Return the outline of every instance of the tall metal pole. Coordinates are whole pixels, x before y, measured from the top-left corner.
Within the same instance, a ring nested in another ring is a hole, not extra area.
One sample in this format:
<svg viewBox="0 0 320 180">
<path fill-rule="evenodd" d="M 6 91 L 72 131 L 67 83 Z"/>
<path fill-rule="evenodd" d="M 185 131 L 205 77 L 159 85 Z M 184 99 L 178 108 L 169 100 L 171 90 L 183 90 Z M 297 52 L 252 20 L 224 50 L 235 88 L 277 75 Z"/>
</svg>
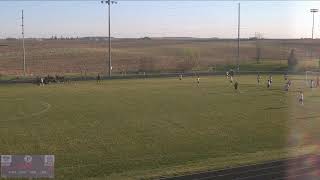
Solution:
<svg viewBox="0 0 320 180">
<path fill-rule="evenodd" d="M 317 11 L 318 13 L 318 9 L 310 9 L 310 13 L 311 11 L 313 15 L 312 30 L 312 39 L 314 39 L 314 15 Z M 313 48 L 309 49 L 311 50 L 311 60 L 313 57 Z"/>
<path fill-rule="evenodd" d="M 239 66 L 240 52 L 240 3 L 238 3 L 238 35 L 237 50 L 237 70 L 239 73 Z"/>
<path fill-rule="evenodd" d="M 314 12 L 311 14 L 313 14 L 313 18 L 312 31 L 312 39 L 314 39 Z"/>
<path fill-rule="evenodd" d="M 314 39 L 314 15 L 317 11 L 318 13 L 318 9 L 310 9 L 310 13 L 311 11 L 313 15 L 312 28 L 312 39 Z"/>
<path fill-rule="evenodd" d="M 109 38 L 108 36 L 109 40 L 109 67 L 108 65 L 109 69 L 109 75 L 110 79 L 112 75 L 112 70 L 111 55 L 111 20 L 110 13 L 111 15 L 110 9 L 111 11 L 110 5 L 111 7 L 111 2 L 112 1 L 108 0 L 108 18 L 109 34 Z"/>
<path fill-rule="evenodd" d="M 117 3 L 116 1 L 108 0 L 106 1 L 101 1 L 101 3 L 105 3 L 108 4 L 108 32 L 109 30 L 108 35 L 108 45 L 109 43 L 108 52 L 109 50 L 108 55 L 108 60 L 107 64 L 108 68 L 108 74 L 111 79 L 112 73 L 112 69 L 111 52 L 111 6 L 112 4 L 116 4 Z"/>
<path fill-rule="evenodd" d="M 21 24 L 22 28 L 22 36 L 23 50 L 23 68 L 24 76 L 26 76 L 26 65 L 25 54 L 25 50 L 24 35 L 24 12 L 22 9 L 22 26 Z"/>
</svg>

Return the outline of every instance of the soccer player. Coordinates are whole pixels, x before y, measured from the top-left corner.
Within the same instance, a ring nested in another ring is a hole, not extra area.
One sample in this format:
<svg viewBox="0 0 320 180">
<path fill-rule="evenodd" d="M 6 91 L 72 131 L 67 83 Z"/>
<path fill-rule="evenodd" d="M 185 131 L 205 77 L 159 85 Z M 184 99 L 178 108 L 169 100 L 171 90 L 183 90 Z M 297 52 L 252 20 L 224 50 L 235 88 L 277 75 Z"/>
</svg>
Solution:
<svg viewBox="0 0 320 180">
<path fill-rule="evenodd" d="M 40 86 L 44 86 L 44 80 L 41 76 L 40 81 Z"/>
<path fill-rule="evenodd" d="M 267 84 L 267 88 L 270 88 L 271 84 L 270 78 L 269 80 L 268 78 Z"/>
<path fill-rule="evenodd" d="M 232 68 L 229 73 L 229 74 L 232 78 L 234 76 L 234 72 Z"/>
<path fill-rule="evenodd" d="M 101 81 L 101 78 L 99 73 L 98 72 L 97 79 L 97 83 L 98 85 Z"/>
<path fill-rule="evenodd" d="M 312 88 L 313 88 L 317 87 L 315 85 L 315 80 L 312 80 Z"/>
<path fill-rule="evenodd" d="M 299 91 L 298 100 L 301 105 L 305 105 L 304 104 L 303 100 L 304 102 L 304 96 L 302 91 Z"/>
<path fill-rule="evenodd" d="M 259 86 L 260 84 L 260 80 L 261 78 L 259 72 L 257 76 L 257 82 Z"/>
<path fill-rule="evenodd" d="M 316 81 L 312 79 L 310 82 L 310 88 L 314 88 L 315 82 Z"/>
<path fill-rule="evenodd" d="M 272 83 L 272 75 L 269 76 L 270 84 L 271 86 Z"/>
<path fill-rule="evenodd" d="M 179 75 L 179 80 L 182 80 L 182 74 Z"/>
<path fill-rule="evenodd" d="M 310 83 L 310 88 L 313 88 L 314 86 L 314 82 L 311 78 Z"/>
<path fill-rule="evenodd" d="M 196 81 L 197 79 L 197 86 L 199 86 L 200 80 L 200 78 L 198 74 Z"/>
<path fill-rule="evenodd" d="M 284 90 L 288 92 L 289 88 L 290 88 L 289 81 L 285 84 L 284 89 Z"/>
<path fill-rule="evenodd" d="M 290 87 L 292 83 L 292 81 L 290 80 L 288 80 L 288 86 Z"/>
<path fill-rule="evenodd" d="M 230 76 L 230 84 L 234 83 L 233 82 L 233 76 Z"/>
<path fill-rule="evenodd" d="M 237 80 L 234 84 L 234 88 L 236 92 L 238 89 L 238 83 Z"/>
</svg>

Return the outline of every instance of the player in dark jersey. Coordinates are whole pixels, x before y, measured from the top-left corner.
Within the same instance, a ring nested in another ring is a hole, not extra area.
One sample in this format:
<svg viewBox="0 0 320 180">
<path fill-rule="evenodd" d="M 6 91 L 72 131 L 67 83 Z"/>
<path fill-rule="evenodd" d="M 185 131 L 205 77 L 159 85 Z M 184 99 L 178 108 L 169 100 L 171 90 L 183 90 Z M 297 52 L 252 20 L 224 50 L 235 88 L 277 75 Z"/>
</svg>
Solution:
<svg viewBox="0 0 320 180">
<path fill-rule="evenodd" d="M 239 85 L 237 81 L 234 83 L 234 88 L 237 92 L 238 88 Z"/>
<path fill-rule="evenodd" d="M 100 73 L 99 75 L 98 73 L 96 80 L 97 80 L 97 84 L 99 84 L 101 81 Z"/>
</svg>

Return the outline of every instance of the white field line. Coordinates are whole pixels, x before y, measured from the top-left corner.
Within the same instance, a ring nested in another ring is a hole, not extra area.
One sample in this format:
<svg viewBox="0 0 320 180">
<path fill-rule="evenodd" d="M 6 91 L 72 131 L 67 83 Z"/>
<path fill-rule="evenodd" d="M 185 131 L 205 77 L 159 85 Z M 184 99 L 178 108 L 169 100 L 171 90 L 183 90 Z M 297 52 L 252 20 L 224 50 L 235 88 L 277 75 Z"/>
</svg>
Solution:
<svg viewBox="0 0 320 180">
<path fill-rule="evenodd" d="M 26 115 L 19 117 L 14 118 L 10 118 L 6 121 L 12 121 L 28 118 L 38 116 L 47 112 L 51 108 L 51 104 L 50 104 L 46 102 L 41 102 L 42 106 L 46 107 L 42 110 L 37 112 L 36 112 Z"/>
</svg>

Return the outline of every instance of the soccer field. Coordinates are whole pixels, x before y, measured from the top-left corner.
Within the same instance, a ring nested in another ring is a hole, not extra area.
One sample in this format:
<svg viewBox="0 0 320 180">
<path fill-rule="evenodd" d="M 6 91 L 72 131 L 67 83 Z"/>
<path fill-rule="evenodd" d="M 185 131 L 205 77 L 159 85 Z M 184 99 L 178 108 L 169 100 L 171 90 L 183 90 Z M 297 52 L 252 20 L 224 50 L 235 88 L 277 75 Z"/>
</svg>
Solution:
<svg viewBox="0 0 320 180">
<path fill-rule="evenodd" d="M 236 92 L 224 76 L 201 77 L 198 88 L 195 78 L 187 77 L 180 81 L 176 78 L 170 78 L 104 81 L 98 85 L 95 81 L 75 82 L 68 84 L 55 84 L 42 87 L 30 84 L 0 85 L 0 154 L 54 154 L 56 158 L 55 171 L 56 178 L 93 179 L 114 179 L 147 178 L 201 170 L 205 170 L 286 157 L 290 156 L 291 150 L 302 154 L 317 151 L 320 140 L 320 114 L 318 107 L 320 100 L 320 89 L 311 89 L 306 87 L 302 76 L 293 77 L 293 85 L 288 93 L 283 90 L 284 82 L 283 76 L 273 76 L 273 84 L 270 90 L 266 88 L 266 75 L 262 76 L 262 83 L 259 87 L 256 83 L 256 76 L 243 75 L 235 78 L 239 83 L 239 92 Z M 303 90 L 305 98 L 304 105 L 300 105 L 297 100 L 297 89 Z"/>
</svg>

